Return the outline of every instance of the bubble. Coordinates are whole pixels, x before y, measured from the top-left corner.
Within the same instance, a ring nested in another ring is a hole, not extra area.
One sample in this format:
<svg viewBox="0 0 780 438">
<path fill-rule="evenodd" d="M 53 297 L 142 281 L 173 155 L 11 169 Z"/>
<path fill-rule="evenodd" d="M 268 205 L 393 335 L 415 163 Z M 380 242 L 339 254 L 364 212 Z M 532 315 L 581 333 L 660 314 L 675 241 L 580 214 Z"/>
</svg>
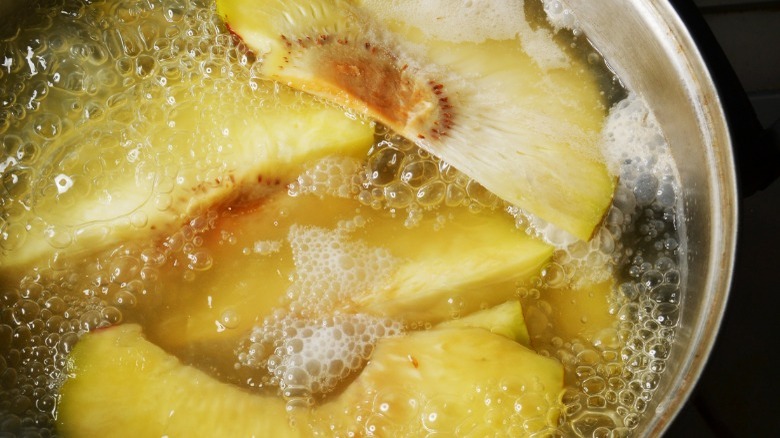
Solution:
<svg viewBox="0 0 780 438">
<path fill-rule="evenodd" d="M 221 313 L 220 318 L 220 322 L 225 328 L 230 329 L 234 329 L 238 327 L 240 323 L 240 317 L 238 312 L 233 309 L 227 309 Z"/>
<path fill-rule="evenodd" d="M 400 323 L 387 319 L 361 314 L 330 317 L 312 320 L 295 319 L 288 316 L 266 320 L 263 325 L 252 330 L 242 364 L 255 368 L 265 368 L 274 378 L 271 384 L 278 384 L 288 402 L 288 406 L 294 406 L 302 402 L 306 406 L 312 405 L 314 396 L 328 393 L 347 377 L 361 368 L 369 358 L 374 344 L 381 338 L 401 333 Z M 261 356 L 272 348 L 276 352 L 265 359 Z"/>
<path fill-rule="evenodd" d="M 34 132 L 45 139 L 53 139 L 59 136 L 62 131 L 62 121 L 58 115 L 51 113 L 44 113 L 36 116 L 33 127 Z"/>
</svg>

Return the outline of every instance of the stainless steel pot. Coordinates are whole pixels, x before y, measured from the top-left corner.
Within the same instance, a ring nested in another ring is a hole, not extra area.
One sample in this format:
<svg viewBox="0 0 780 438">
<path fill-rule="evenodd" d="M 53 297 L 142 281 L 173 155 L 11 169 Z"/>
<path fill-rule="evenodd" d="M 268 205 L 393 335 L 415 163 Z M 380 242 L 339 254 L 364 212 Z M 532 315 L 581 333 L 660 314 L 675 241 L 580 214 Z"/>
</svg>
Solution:
<svg viewBox="0 0 780 438">
<path fill-rule="evenodd" d="M 670 3 L 654 0 L 568 0 L 567 4 L 577 17 L 585 33 L 601 52 L 624 83 L 645 98 L 661 125 L 677 161 L 682 181 L 687 234 L 687 275 L 683 280 L 684 289 L 680 324 L 667 371 L 638 428 L 643 436 L 658 436 L 666 429 L 691 392 L 703 368 L 715 340 L 727 299 L 734 260 L 737 223 L 737 188 L 731 138 L 721 101 L 709 71 L 692 37 Z M 0 0 L 0 17 L 11 18 L 23 8 L 24 0 Z"/>
<path fill-rule="evenodd" d="M 638 428 L 644 436 L 658 436 L 667 428 L 690 394 L 703 368 L 714 343 L 727 300 L 734 261 L 736 242 L 738 196 L 731 138 L 723 108 L 712 77 L 691 35 L 669 2 L 626 0 L 569 0 L 567 4 L 578 18 L 584 31 L 626 85 L 644 97 L 660 123 L 677 162 L 684 191 L 684 202 L 687 236 L 687 275 L 683 280 L 682 310 L 677 337 L 664 377 Z"/>
</svg>

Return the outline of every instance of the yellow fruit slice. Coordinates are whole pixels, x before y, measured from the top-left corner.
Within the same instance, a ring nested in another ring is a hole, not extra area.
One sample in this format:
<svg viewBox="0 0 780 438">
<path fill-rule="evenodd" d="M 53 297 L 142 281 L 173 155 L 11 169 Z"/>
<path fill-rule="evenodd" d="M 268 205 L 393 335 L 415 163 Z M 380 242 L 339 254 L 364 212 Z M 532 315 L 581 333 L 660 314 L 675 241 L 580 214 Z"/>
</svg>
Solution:
<svg viewBox="0 0 780 438">
<path fill-rule="evenodd" d="M 357 378 L 334 400 L 325 404 L 314 413 L 314 422 L 334 426 L 336 431 L 346 431 L 361 435 L 392 436 L 424 436 L 428 433 L 437 433 L 447 436 L 494 436 L 504 434 L 512 436 L 529 436 L 535 433 L 554 430 L 559 412 L 558 398 L 563 386 L 563 367 L 556 360 L 541 356 L 514 341 L 479 328 L 441 328 L 382 340 L 377 344 L 370 362 Z M 355 417 L 361 420 L 357 426 L 353 425 Z"/>
<path fill-rule="evenodd" d="M 380 340 L 367 367 L 342 393 L 310 412 L 298 411 L 294 417 L 298 426 L 292 427 L 282 398 L 247 393 L 185 365 L 144 339 L 138 326 L 123 325 L 83 336 L 71 354 L 57 409 L 57 433 L 64 437 L 114 436 L 119 437 L 171 436 L 202 437 L 288 437 L 355 432 L 360 436 L 416 436 L 435 431 L 449 434 L 489 436 L 500 432 L 525 435 L 553 429 L 559 413 L 558 396 L 562 389 L 563 369 L 556 360 L 540 356 L 511 340 L 480 329 L 440 329 Z"/>
<path fill-rule="evenodd" d="M 449 41 L 383 15 L 383 2 L 367 2 L 360 6 L 348 0 L 292 1 L 218 0 L 218 10 L 232 30 L 263 57 L 263 73 L 273 79 L 368 114 L 470 176 L 498 196 L 584 240 L 589 240 L 611 202 L 614 183 L 600 154 L 599 138 L 605 111 L 597 85 L 575 59 L 564 59 L 569 68 L 545 69 L 526 54 L 514 34 L 503 40 Z M 472 2 L 453 2 L 439 14 L 453 16 L 462 8 L 477 8 Z"/>
<path fill-rule="evenodd" d="M 408 248 L 410 261 L 401 265 L 388 281 L 377 290 L 367 291 L 354 299 L 357 306 L 365 311 L 379 315 L 403 318 L 410 321 L 438 322 L 462 316 L 510 300 L 515 296 L 517 283 L 537 275 L 552 255 L 552 247 L 532 238 L 517 230 L 506 217 L 496 216 L 478 217 L 465 212 L 441 231 L 435 232 L 435 223 L 429 223 L 424 235 L 392 233 L 394 243 Z"/>
<path fill-rule="evenodd" d="M 269 198 L 255 209 L 220 219 L 215 229 L 204 235 L 204 248 L 216 262 L 209 270 L 195 273 L 192 281 L 182 283 L 179 273 L 162 274 L 158 282 L 160 288 L 169 291 L 164 298 L 165 316 L 150 322 L 149 338 L 168 349 L 193 352 L 193 343 L 205 343 L 203 349 L 214 348 L 209 342 L 234 342 L 278 307 L 287 307 L 291 302 L 288 293 L 295 284 L 292 306 L 314 318 L 336 312 L 368 313 L 406 321 L 435 323 L 502 303 L 514 297 L 517 282 L 537 274 L 552 255 L 553 248 L 518 231 L 509 216 L 492 213 L 473 213 L 461 208 L 442 208 L 437 214 L 426 215 L 418 226 L 407 229 L 402 218 L 394 218 L 386 212 L 362 206 L 357 200 L 307 195 L 293 198 L 281 193 Z M 290 230 L 328 237 L 338 234 L 339 222 L 363 223 L 338 241 L 344 253 L 336 256 L 325 247 L 315 250 L 314 244 L 292 248 Z M 359 246 L 372 253 L 379 251 L 389 254 L 393 261 L 383 266 L 357 269 L 364 261 L 353 249 Z M 341 258 L 346 267 L 311 279 L 317 263 L 329 257 Z M 256 244 L 276 248 L 271 254 L 260 254 L 255 249 Z M 224 314 L 234 318 L 232 325 L 222 323 Z M 238 244 L 227 243 L 224 235 L 233 236 Z M 324 290 L 339 290 L 327 296 Z M 361 281 L 344 280 L 362 276 Z"/>
<path fill-rule="evenodd" d="M 64 437 L 90 437 L 101 436 L 124 437 L 264 437 L 287 437 L 304 436 L 300 431 L 290 426 L 284 401 L 278 398 L 248 393 L 230 385 L 218 381 L 197 369 L 182 365 L 177 359 L 143 338 L 140 327 L 135 325 L 123 325 L 83 336 L 69 356 L 67 378 L 62 386 L 57 411 L 57 433 Z"/>
<path fill-rule="evenodd" d="M 143 235 L 171 232 L 192 215 L 218 202 L 239 197 L 261 197 L 289 181 L 305 161 L 336 153 L 347 155 L 364 154 L 373 142 L 373 129 L 369 124 L 347 117 L 342 110 L 316 102 L 311 98 L 286 88 L 274 90 L 274 84 L 262 83 L 253 91 L 243 84 L 226 81 L 217 82 L 214 89 L 198 89 L 197 80 L 170 85 L 171 95 L 149 104 L 171 109 L 150 132 L 137 132 L 114 120 L 143 105 L 146 98 L 140 87 L 133 95 L 136 101 L 129 101 L 107 112 L 101 120 L 71 129 L 50 146 L 32 186 L 35 195 L 30 209 L 20 221 L 31 228 L 16 248 L 0 253 L 0 264 L 6 266 L 23 265 L 55 251 L 73 254 L 95 250 Z M 256 104 L 260 97 L 266 100 L 264 104 Z"/>
<path fill-rule="evenodd" d="M 531 344 L 528 331 L 522 311 L 522 307 L 519 301 L 513 300 L 498 305 L 494 307 L 476 312 L 462 318 L 452 320 L 443 322 L 436 326 L 442 328 L 453 327 L 460 327 L 483 328 L 495 334 L 499 334 L 530 348 Z"/>
</svg>

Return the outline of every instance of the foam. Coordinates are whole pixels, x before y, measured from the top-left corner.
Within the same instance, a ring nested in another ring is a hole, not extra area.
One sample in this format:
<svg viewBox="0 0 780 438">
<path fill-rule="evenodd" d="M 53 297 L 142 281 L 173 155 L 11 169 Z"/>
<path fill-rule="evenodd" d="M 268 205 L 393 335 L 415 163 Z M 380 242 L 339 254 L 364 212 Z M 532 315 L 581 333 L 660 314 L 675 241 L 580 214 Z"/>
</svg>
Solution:
<svg viewBox="0 0 780 438">
<path fill-rule="evenodd" d="M 660 201 L 670 206 L 674 204 L 674 193 L 676 189 L 677 172 L 671 152 L 658 123 L 645 101 L 634 93 L 630 93 L 625 99 L 617 103 L 611 109 L 602 132 L 602 151 L 613 173 L 619 175 L 621 187 L 632 190 L 639 205 L 648 205 L 654 201 L 658 195 L 662 195 Z"/>
<path fill-rule="evenodd" d="M 548 22 L 554 27 L 556 31 L 563 29 L 567 29 L 572 30 L 575 35 L 581 33 L 581 27 L 576 17 L 564 2 L 560 0 L 542 0 Z"/>
<path fill-rule="evenodd" d="M 492 1 L 488 0 L 435 0 L 422 2 L 414 0 L 387 1 L 383 0 L 364 0 L 363 4 L 385 20 L 403 23 L 418 29 L 430 38 L 457 43 L 467 42 L 478 43 L 488 40 L 512 40 L 518 38 L 526 51 L 542 68 L 562 68 L 568 65 L 565 55 L 552 39 L 550 32 L 545 29 L 532 29 L 526 18 L 523 0 Z"/>
<path fill-rule="evenodd" d="M 328 156 L 308 164 L 303 171 L 288 188 L 288 192 L 292 196 L 311 194 L 322 196 L 326 195 L 343 198 L 352 198 L 359 190 L 359 173 L 362 168 L 362 162 L 355 157 Z"/>
<path fill-rule="evenodd" d="M 241 364 L 256 368 L 266 368 L 272 377 L 269 383 L 278 385 L 290 408 L 301 405 L 313 405 L 315 397 L 329 393 L 342 381 L 362 368 L 370 357 L 376 342 L 382 338 L 396 336 L 402 332 L 402 324 L 390 319 L 363 314 L 338 315 L 312 320 L 297 319 L 288 315 L 266 319 L 263 325 L 255 328 L 250 336 L 248 347 L 239 356 Z"/>
<path fill-rule="evenodd" d="M 326 311 L 349 300 L 351 296 L 374 288 L 385 281 L 400 263 L 387 249 L 370 246 L 362 241 L 350 238 L 346 231 L 332 230 L 311 226 L 292 225 L 288 237 L 293 254 L 293 259 L 296 270 L 295 280 L 288 293 L 288 297 L 308 311 L 316 314 L 321 311 Z"/>
</svg>

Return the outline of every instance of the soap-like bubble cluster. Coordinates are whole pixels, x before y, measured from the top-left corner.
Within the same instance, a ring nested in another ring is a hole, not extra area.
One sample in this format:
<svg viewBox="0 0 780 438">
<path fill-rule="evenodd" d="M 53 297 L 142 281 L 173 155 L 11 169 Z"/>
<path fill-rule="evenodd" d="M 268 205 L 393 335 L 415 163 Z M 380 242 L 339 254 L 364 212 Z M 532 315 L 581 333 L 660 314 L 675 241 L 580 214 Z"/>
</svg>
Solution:
<svg viewBox="0 0 780 438">
<path fill-rule="evenodd" d="M 267 370 L 268 376 L 265 380 L 265 385 L 278 386 L 290 409 L 300 406 L 312 406 L 316 400 L 329 393 L 348 377 L 362 368 L 370 357 L 377 341 L 383 338 L 401 334 L 403 328 L 400 322 L 364 314 L 343 314 L 313 320 L 301 319 L 285 315 L 277 315 L 266 319 L 262 325 L 255 328 L 238 353 L 239 365 Z"/>
<path fill-rule="evenodd" d="M 411 227 L 417 224 L 425 211 L 441 206 L 457 207 L 464 206 L 475 212 L 487 209 L 495 209 L 503 206 L 503 202 L 497 196 L 485 189 L 482 185 L 436 157 L 419 148 L 411 142 L 392 133 L 385 132 L 381 126 L 378 132 L 379 140 L 370 151 L 361 184 L 362 189 L 357 197 L 363 204 L 376 209 L 385 208 L 394 211 L 407 211 L 406 225 Z"/>
<path fill-rule="evenodd" d="M 566 6 L 565 1 L 557 0 L 542 0 L 545 13 L 550 24 L 557 30 L 568 29 L 577 34 L 581 34 L 580 26 L 575 15 L 571 9 Z"/>
<path fill-rule="evenodd" d="M 316 161 L 307 165 L 303 172 L 297 177 L 295 181 L 288 185 L 288 193 L 293 196 L 312 194 L 320 196 L 331 196 L 343 198 L 352 198 L 358 193 L 360 186 L 360 172 L 363 167 L 362 161 L 351 157 L 330 156 Z"/>
<path fill-rule="evenodd" d="M 371 246 L 359 240 L 351 240 L 347 230 L 329 230 L 317 227 L 308 227 L 293 225 L 290 229 L 288 238 L 293 254 L 293 258 L 296 270 L 294 281 L 288 292 L 293 307 L 306 314 L 316 314 L 337 308 L 358 294 L 369 292 L 378 285 L 382 284 L 398 266 L 399 262 L 387 249 Z"/>
</svg>

